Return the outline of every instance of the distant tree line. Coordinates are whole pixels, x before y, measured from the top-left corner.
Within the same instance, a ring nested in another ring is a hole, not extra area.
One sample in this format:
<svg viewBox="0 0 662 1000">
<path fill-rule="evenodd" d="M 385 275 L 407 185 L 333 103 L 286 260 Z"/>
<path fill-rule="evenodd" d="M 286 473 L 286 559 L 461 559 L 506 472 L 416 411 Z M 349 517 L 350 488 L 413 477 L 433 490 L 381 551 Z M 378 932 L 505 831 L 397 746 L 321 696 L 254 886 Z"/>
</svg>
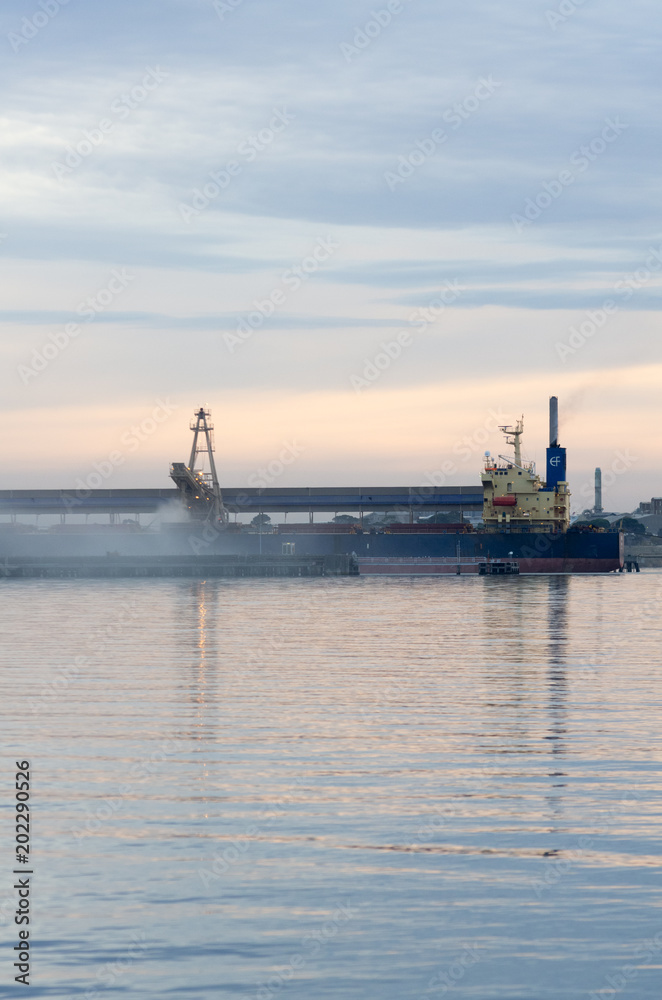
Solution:
<svg viewBox="0 0 662 1000">
<path fill-rule="evenodd" d="M 625 516 L 615 521 L 611 522 L 605 518 L 598 517 L 587 520 L 579 520 L 574 523 L 573 527 L 592 527 L 600 529 L 617 531 L 621 530 L 627 533 L 638 534 L 642 535 L 646 534 L 646 529 L 643 523 L 633 517 Z"/>
</svg>

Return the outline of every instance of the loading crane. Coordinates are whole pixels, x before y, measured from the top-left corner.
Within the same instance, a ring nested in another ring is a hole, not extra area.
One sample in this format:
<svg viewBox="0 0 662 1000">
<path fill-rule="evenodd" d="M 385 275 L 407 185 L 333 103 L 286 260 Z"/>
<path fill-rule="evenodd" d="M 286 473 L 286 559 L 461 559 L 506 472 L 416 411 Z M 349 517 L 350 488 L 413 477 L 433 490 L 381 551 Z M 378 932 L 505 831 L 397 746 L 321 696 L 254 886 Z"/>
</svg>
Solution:
<svg viewBox="0 0 662 1000">
<path fill-rule="evenodd" d="M 210 410 L 202 407 L 194 413 L 194 419 L 189 426 L 194 435 L 188 466 L 183 463 L 172 463 L 169 475 L 174 482 L 186 506 L 194 517 L 220 521 L 225 524 L 228 520 L 228 514 L 224 504 L 215 464 L 214 453 L 213 427 Z M 205 467 L 196 468 L 199 462 L 199 456 L 207 456 L 208 471 L 203 471 Z"/>
</svg>

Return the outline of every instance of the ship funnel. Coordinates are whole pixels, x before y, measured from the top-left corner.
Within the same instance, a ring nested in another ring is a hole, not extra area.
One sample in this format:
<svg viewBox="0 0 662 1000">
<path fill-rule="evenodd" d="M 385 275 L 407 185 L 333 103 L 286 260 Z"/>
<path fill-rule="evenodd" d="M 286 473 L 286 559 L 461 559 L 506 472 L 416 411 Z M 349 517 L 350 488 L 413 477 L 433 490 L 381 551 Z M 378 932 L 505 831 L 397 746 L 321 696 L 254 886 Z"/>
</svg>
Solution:
<svg viewBox="0 0 662 1000">
<path fill-rule="evenodd" d="M 595 497 L 594 510 L 596 514 L 603 512 L 602 499 L 602 477 L 601 468 L 595 468 Z"/>
<path fill-rule="evenodd" d="M 550 399 L 550 436 L 549 445 L 552 449 L 558 447 L 559 430 L 558 417 L 558 397 L 552 396 Z"/>
<path fill-rule="evenodd" d="M 566 481 L 566 450 L 560 447 L 558 441 L 559 437 L 558 418 L 558 397 L 552 396 L 550 400 L 550 442 L 547 451 L 547 463 L 546 488 L 557 490 L 558 484 Z"/>
</svg>

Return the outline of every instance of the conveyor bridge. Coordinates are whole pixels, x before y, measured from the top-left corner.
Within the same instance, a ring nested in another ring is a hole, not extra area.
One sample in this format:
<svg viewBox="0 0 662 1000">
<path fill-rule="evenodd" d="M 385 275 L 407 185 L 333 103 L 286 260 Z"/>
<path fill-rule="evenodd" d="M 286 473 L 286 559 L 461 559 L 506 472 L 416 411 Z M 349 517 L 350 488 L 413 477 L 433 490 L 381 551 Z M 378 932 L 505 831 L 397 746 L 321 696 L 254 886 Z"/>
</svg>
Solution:
<svg viewBox="0 0 662 1000">
<path fill-rule="evenodd" d="M 483 494 L 481 486 L 427 487 L 393 487 L 239 488 L 223 488 L 223 503 L 229 514 L 281 513 L 285 514 L 312 515 L 316 513 L 366 513 L 374 511 L 395 511 L 417 513 L 483 511 Z M 156 513 L 163 505 L 181 500 L 179 489 L 24 490 L 0 490 L 0 515 L 32 514 L 36 515 L 103 514 L 133 516 L 146 513 Z"/>
</svg>

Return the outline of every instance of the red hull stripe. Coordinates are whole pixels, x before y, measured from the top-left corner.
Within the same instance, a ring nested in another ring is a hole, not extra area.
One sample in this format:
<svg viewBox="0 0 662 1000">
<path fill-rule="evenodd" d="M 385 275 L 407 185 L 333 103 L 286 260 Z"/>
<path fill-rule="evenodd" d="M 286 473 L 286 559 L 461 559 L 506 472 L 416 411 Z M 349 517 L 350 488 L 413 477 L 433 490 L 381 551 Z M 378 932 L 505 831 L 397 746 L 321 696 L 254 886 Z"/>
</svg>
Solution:
<svg viewBox="0 0 662 1000">
<path fill-rule="evenodd" d="M 359 557 L 359 571 L 361 575 L 458 575 L 458 562 L 451 557 L 392 558 L 386 557 Z M 619 559 L 575 558 L 548 558 L 512 559 L 508 561 L 519 563 L 520 574 L 606 573 L 620 569 Z M 459 564 L 460 575 L 478 574 L 480 562 L 485 560 L 462 557 Z"/>
</svg>

